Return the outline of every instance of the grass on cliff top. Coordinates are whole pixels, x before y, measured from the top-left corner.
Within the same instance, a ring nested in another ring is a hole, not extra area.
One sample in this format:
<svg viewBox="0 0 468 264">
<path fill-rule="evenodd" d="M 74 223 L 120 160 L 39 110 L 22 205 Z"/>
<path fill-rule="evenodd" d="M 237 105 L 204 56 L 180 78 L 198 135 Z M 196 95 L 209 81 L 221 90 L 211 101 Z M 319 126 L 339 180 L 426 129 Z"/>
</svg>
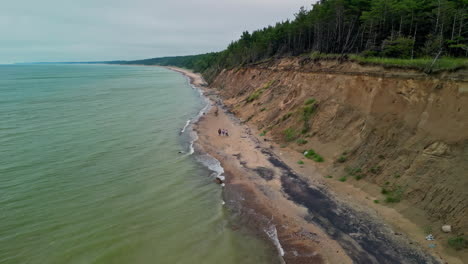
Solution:
<svg viewBox="0 0 468 264">
<path fill-rule="evenodd" d="M 348 57 L 351 60 L 359 63 L 379 65 L 393 67 L 414 69 L 423 71 L 427 71 L 432 63 L 434 58 L 428 57 L 419 58 L 411 59 L 391 58 L 383 57 L 366 57 L 356 54 L 349 54 Z M 468 68 L 468 58 L 461 58 L 449 57 L 445 56 L 438 59 L 431 69 L 433 72 L 442 71 L 452 71 L 465 68 Z M 322 53 L 314 52 L 308 56 L 312 59 L 331 60 L 336 60 L 344 57 L 340 54 L 328 54 Z"/>
<path fill-rule="evenodd" d="M 350 59 L 360 63 L 366 63 L 386 66 L 417 69 L 420 70 L 427 70 L 432 63 L 434 58 L 426 57 L 428 58 L 405 59 L 393 58 L 371 57 L 365 57 L 357 55 L 350 55 L 349 57 Z M 433 66 L 432 71 L 440 71 L 445 70 L 449 71 L 464 68 L 468 68 L 468 59 L 462 58 L 447 57 L 443 57 L 438 59 Z"/>
</svg>

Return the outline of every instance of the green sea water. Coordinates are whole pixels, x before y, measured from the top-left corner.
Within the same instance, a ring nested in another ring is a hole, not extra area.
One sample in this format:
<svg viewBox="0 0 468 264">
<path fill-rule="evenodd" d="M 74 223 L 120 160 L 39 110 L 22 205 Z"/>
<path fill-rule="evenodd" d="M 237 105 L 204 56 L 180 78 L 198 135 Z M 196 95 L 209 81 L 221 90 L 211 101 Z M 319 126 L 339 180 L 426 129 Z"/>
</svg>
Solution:
<svg viewBox="0 0 468 264">
<path fill-rule="evenodd" d="M 190 132 L 179 133 L 187 121 L 196 116 L 206 103 L 197 91 L 191 87 L 182 75 L 165 69 L 154 67 L 91 65 L 14 65 L 0 67 L 0 263 L 259 263 L 272 263 L 277 257 L 270 246 L 244 231 L 231 229 L 229 214 L 222 204 L 221 187 L 215 184 L 209 170 L 190 155 Z"/>
</svg>

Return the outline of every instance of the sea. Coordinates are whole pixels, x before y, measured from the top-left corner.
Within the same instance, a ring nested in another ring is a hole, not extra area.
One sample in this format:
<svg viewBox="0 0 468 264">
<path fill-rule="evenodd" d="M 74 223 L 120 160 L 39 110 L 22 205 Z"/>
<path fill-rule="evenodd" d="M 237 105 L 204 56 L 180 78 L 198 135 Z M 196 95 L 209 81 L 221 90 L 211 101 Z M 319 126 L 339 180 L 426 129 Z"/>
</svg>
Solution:
<svg viewBox="0 0 468 264">
<path fill-rule="evenodd" d="M 193 152 L 193 142 L 197 138 L 190 126 L 210 106 L 199 90 L 191 85 L 183 75 L 161 67 L 108 65 L 49 64 L 45 65 L 0 65 L 0 264 L 51 263 L 82 264 L 99 263 L 244 263 L 274 263 L 278 257 L 271 245 L 237 224 L 224 204 L 222 187 L 214 182 L 214 177 L 223 173 L 218 163 Z"/>
</svg>

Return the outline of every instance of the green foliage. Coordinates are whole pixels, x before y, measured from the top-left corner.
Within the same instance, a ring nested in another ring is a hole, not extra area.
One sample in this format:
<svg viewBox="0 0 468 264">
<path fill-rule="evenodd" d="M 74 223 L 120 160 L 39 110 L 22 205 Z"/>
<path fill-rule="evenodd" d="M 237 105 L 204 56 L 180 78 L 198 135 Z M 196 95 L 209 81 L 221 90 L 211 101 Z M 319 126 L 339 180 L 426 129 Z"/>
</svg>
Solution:
<svg viewBox="0 0 468 264">
<path fill-rule="evenodd" d="M 302 134 L 306 134 L 310 129 L 309 121 L 314 113 L 317 107 L 317 104 L 315 99 L 311 98 L 307 100 L 303 109 L 303 117 L 302 115 L 303 123 L 303 127 L 301 131 Z"/>
<path fill-rule="evenodd" d="M 424 234 L 427 235 L 432 234 L 432 230 L 433 232 L 432 227 L 433 226 L 426 226 L 422 229 L 424 230 Z"/>
<path fill-rule="evenodd" d="M 255 115 L 253 114 L 249 116 L 245 122 L 248 122 L 252 120 Z"/>
<path fill-rule="evenodd" d="M 305 105 L 310 105 L 315 104 L 316 101 L 315 98 L 310 98 L 306 100 Z"/>
<path fill-rule="evenodd" d="M 345 155 L 341 155 L 337 160 L 337 162 L 342 163 L 346 162 L 347 158 Z"/>
<path fill-rule="evenodd" d="M 434 58 L 428 57 L 413 59 L 388 58 L 376 57 L 366 57 L 355 55 L 350 55 L 351 59 L 360 63 L 381 65 L 385 66 L 403 68 L 413 69 L 420 70 L 426 70 L 431 64 Z M 468 68 L 468 60 L 464 58 L 442 57 L 436 61 L 432 69 L 434 71 L 449 70 L 453 70 L 465 68 Z"/>
<path fill-rule="evenodd" d="M 264 130 L 260 135 L 261 137 L 262 135 L 262 137 L 266 135 L 268 131 L 266 130 Z"/>
<path fill-rule="evenodd" d="M 457 250 L 462 250 L 460 249 L 468 248 L 468 240 L 466 237 L 460 236 L 455 236 L 457 237 L 452 237 L 448 239 L 448 242 L 449 246 Z"/>
<path fill-rule="evenodd" d="M 381 172 L 381 166 L 374 166 L 370 168 L 369 171 L 374 174 L 377 174 Z"/>
<path fill-rule="evenodd" d="M 247 98 L 247 102 L 251 102 L 259 98 L 259 97 L 263 92 L 263 90 L 258 90 L 254 92 Z"/>
<path fill-rule="evenodd" d="M 316 107 L 316 104 L 314 103 L 309 105 L 308 105 L 303 108 L 303 119 L 305 122 L 310 120 L 310 118 L 315 111 Z"/>
<path fill-rule="evenodd" d="M 395 175 L 394 173 L 394 178 L 398 179 L 399 178 L 402 176 L 398 173 L 396 173 Z"/>
<path fill-rule="evenodd" d="M 283 121 L 284 121 L 290 118 L 293 114 L 294 113 L 290 112 L 286 114 L 280 119 Z"/>
<path fill-rule="evenodd" d="M 304 156 L 309 159 L 311 159 L 317 162 L 323 162 L 324 160 L 324 158 L 317 153 L 312 149 L 308 149 L 310 150 L 305 151 Z"/>
<path fill-rule="evenodd" d="M 351 167 L 346 167 L 344 171 L 348 173 L 348 175 L 353 176 L 355 176 L 361 173 L 362 171 L 362 169 L 358 167 L 353 168 Z"/>
<path fill-rule="evenodd" d="M 379 204 L 381 202 L 378 200 L 374 200 L 375 205 L 376 204 Z"/>
<path fill-rule="evenodd" d="M 258 89 L 254 92 L 247 98 L 247 102 L 251 102 L 259 98 L 263 93 L 265 91 L 274 83 L 274 81 L 270 81 L 265 84 L 264 85 L 264 86 L 259 89 Z"/>
<path fill-rule="evenodd" d="M 387 39 L 383 41 L 383 46 L 382 55 L 385 57 L 402 58 L 407 59 L 411 58 L 411 54 L 414 43 L 414 41 L 412 38 L 400 37 L 394 40 L 388 39 Z"/>
<path fill-rule="evenodd" d="M 264 85 L 262 89 L 265 90 L 270 88 L 275 81 L 276 80 L 272 80 L 270 81 L 265 84 Z"/>
<path fill-rule="evenodd" d="M 404 189 L 400 186 L 394 186 L 391 191 L 385 188 L 382 188 L 382 194 L 386 195 L 386 197 L 385 202 L 390 203 L 397 203 L 401 201 L 404 191 Z"/>
<path fill-rule="evenodd" d="M 390 203 L 396 203 L 400 202 L 400 198 L 399 197 L 395 197 L 395 196 L 390 195 L 386 197 L 385 202 Z"/>
<path fill-rule="evenodd" d="M 301 130 L 301 134 L 303 134 L 303 135 L 307 133 L 308 132 L 310 128 L 309 125 L 304 126 Z"/>
<path fill-rule="evenodd" d="M 340 178 L 339 177 L 339 181 L 344 182 L 348 179 L 344 176 Z"/>
<path fill-rule="evenodd" d="M 317 154 L 316 154 L 314 158 L 314 161 L 319 162 L 323 162 L 324 160 L 325 159 L 321 156 Z"/>
<path fill-rule="evenodd" d="M 468 23 L 466 23 L 468 11 L 466 0 L 394 0 L 390 1 L 374 0 L 345 1 L 341 0 L 322 0 L 313 4 L 310 10 L 302 8 L 296 13 L 294 18 L 251 32 L 244 31 L 239 39 L 233 42 L 224 50 L 220 52 L 188 56 L 158 58 L 135 61 L 117 61 L 109 63 L 125 64 L 168 65 L 191 69 L 202 74 L 208 82 L 212 81 L 218 73 L 224 69 L 232 69 L 238 72 L 244 65 L 266 63 L 273 58 L 285 56 L 306 54 L 304 63 L 321 59 L 331 59 L 344 60 L 349 53 L 362 54 L 364 59 L 386 65 L 409 66 L 425 70 L 429 61 L 437 54 L 466 58 L 468 54 L 467 42 L 468 36 Z M 434 69 L 453 69 L 459 66 L 466 66 L 466 62 L 437 62 Z M 429 57 L 422 62 L 417 60 L 387 61 L 378 56 L 389 56 L 400 58 Z"/>
<path fill-rule="evenodd" d="M 305 163 L 301 160 L 300 159 L 297 163 L 300 165 L 303 165 Z"/>
<path fill-rule="evenodd" d="M 264 107 L 260 109 L 260 112 L 262 112 L 266 110 L 266 108 Z"/>
<path fill-rule="evenodd" d="M 325 176 L 325 178 L 329 178 L 330 179 L 334 177 L 330 175 L 326 175 L 328 176 Z"/>
<path fill-rule="evenodd" d="M 298 145 L 303 145 L 308 143 L 308 141 L 303 139 L 297 139 L 296 142 Z"/>
<path fill-rule="evenodd" d="M 296 130 L 295 132 L 292 128 L 289 128 L 285 130 L 284 129 L 283 133 L 286 141 L 290 142 L 295 140 L 297 136 Z"/>
<path fill-rule="evenodd" d="M 362 174 L 362 169 L 358 167 L 353 168 L 351 167 L 347 167 L 346 166 L 345 171 L 348 175 L 349 176 L 353 177 L 357 180 L 360 180 L 366 176 L 363 172 Z"/>
</svg>

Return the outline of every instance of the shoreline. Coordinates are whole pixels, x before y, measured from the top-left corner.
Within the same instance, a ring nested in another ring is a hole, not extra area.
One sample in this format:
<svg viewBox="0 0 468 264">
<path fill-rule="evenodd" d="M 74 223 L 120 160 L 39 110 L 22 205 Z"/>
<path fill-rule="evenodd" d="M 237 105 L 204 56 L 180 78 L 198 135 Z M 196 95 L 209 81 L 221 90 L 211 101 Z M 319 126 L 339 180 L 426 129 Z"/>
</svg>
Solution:
<svg viewBox="0 0 468 264">
<path fill-rule="evenodd" d="M 339 201 L 323 185 L 307 182 L 276 154 L 275 146 L 266 142 L 262 142 L 252 134 L 252 130 L 231 114 L 215 91 L 207 87 L 202 77 L 188 70 L 172 67 L 164 67 L 183 74 L 190 79 L 191 84 L 202 90 L 204 95 L 209 99 L 212 105 L 210 110 L 193 123 L 193 129 L 198 135 L 196 146 L 198 151 L 207 153 L 219 161 L 224 169 L 226 177 L 226 185 L 223 196 L 228 208 L 241 216 L 241 222 L 250 225 L 259 235 L 269 239 L 277 248 L 280 256 L 284 249 L 282 259 L 288 263 L 403 263 L 408 260 L 426 263 L 439 263 L 433 258 L 427 257 L 420 247 L 415 247 L 408 237 L 394 235 L 392 230 L 374 216 L 369 218 L 368 212 L 359 211 Z M 230 132 L 230 137 L 219 137 L 215 131 L 219 128 L 227 128 Z M 266 228 L 278 238 L 278 245 L 271 237 Z M 365 235 L 374 238 L 367 241 Z M 215 109 L 221 109 L 216 116 Z"/>
</svg>

